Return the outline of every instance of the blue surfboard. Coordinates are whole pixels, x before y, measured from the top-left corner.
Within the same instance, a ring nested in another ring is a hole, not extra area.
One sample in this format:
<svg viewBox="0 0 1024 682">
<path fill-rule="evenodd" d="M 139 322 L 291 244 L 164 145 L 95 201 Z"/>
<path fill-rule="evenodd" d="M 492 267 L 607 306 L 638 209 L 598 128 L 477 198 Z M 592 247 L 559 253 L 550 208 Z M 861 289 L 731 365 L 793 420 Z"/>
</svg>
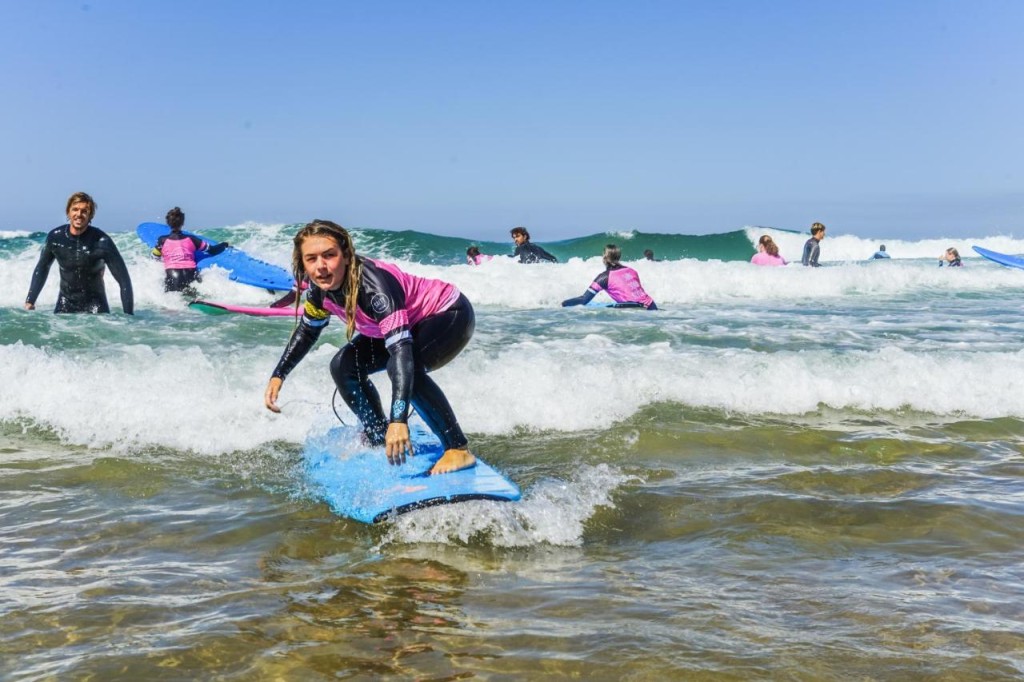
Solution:
<svg viewBox="0 0 1024 682">
<path fill-rule="evenodd" d="M 230 247 L 219 254 L 211 256 L 200 252 L 196 253 L 197 269 L 202 270 L 213 266 L 217 266 L 227 271 L 232 281 L 274 291 L 287 291 L 293 289 L 295 284 L 293 277 L 286 269 L 254 258 L 235 248 Z M 140 239 L 151 248 L 155 247 L 159 238 L 170 233 L 170 227 L 160 223 L 149 222 L 140 224 L 137 228 L 137 233 Z M 217 242 L 187 231 L 183 232 L 212 244 Z"/>
<path fill-rule="evenodd" d="M 474 500 L 517 501 L 522 496 L 518 487 L 478 457 L 474 466 L 464 470 L 432 476 L 427 473 L 444 452 L 438 439 L 418 424 L 410 427 L 415 454 L 402 465 L 389 465 L 383 449 L 351 445 L 359 440 L 353 427 L 337 426 L 325 434 L 308 439 L 304 447 L 303 455 L 307 476 L 335 513 L 365 523 L 379 522 L 395 515 L 430 506 Z"/>
<path fill-rule="evenodd" d="M 1008 255 L 993 251 L 977 246 L 972 246 L 973 250 L 985 258 L 1005 266 L 1024 269 L 1024 256 L 1018 255 Z"/>
</svg>

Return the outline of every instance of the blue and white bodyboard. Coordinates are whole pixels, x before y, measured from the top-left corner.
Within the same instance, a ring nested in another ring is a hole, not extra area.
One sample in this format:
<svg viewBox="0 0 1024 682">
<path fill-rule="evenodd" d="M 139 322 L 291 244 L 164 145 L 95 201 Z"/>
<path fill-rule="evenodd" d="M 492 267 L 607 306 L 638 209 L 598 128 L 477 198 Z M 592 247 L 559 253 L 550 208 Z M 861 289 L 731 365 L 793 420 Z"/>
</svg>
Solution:
<svg viewBox="0 0 1024 682">
<path fill-rule="evenodd" d="M 325 434 L 309 438 L 304 447 L 303 455 L 308 478 L 336 514 L 365 523 L 375 523 L 392 516 L 425 507 L 471 500 L 517 501 L 521 495 L 517 486 L 478 457 L 473 467 L 459 471 L 431 476 L 427 473 L 444 452 L 439 440 L 419 425 L 410 426 L 415 455 L 401 465 L 390 465 L 383 449 L 352 445 L 357 439 L 353 427 L 334 427 Z"/>
<path fill-rule="evenodd" d="M 239 283 L 275 291 L 288 291 L 295 288 L 294 278 L 286 269 L 255 258 L 236 248 L 230 247 L 222 252 L 213 256 L 200 252 L 196 253 L 197 270 L 202 270 L 214 266 L 220 267 L 227 271 L 230 279 Z M 147 222 L 139 225 L 136 230 L 140 239 L 151 248 L 155 247 L 159 238 L 170 233 L 170 227 L 162 223 Z M 185 231 L 184 233 L 198 238 L 211 244 L 216 242 L 200 235 Z"/>
</svg>

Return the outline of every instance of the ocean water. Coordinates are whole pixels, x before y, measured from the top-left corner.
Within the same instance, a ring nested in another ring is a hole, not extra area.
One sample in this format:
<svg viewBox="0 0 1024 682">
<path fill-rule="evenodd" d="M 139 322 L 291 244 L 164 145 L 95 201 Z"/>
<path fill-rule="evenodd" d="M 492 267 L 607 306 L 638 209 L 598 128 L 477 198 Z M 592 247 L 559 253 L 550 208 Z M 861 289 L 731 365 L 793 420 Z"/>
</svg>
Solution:
<svg viewBox="0 0 1024 682">
<path fill-rule="evenodd" d="M 303 477 L 302 442 L 335 422 L 327 364 L 344 337 L 336 322 L 283 386 L 280 416 L 262 408 L 263 389 L 292 328 L 293 320 L 202 315 L 162 288 L 162 272 L 131 232 L 114 235 L 133 275 L 137 315 L 123 316 L 109 276 L 110 316 L 54 316 L 56 268 L 33 313 L 21 308 L 43 235 L 25 232 L 0 236 L 0 680 L 335 680 L 339 679 L 838 680 L 1007 680 L 1024 678 L 1024 273 L 971 257 L 971 243 L 1010 253 L 1024 252 L 1024 239 L 885 241 L 892 261 L 866 262 L 877 242 L 831 234 L 822 245 L 823 268 L 758 268 L 747 263 L 758 235 L 769 231 L 793 261 L 807 236 L 763 227 L 723 234 L 694 236 L 611 233 L 547 244 L 563 264 L 523 267 L 503 257 L 474 268 L 461 262 L 468 239 L 356 229 L 357 249 L 459 286 L 477 307 L 477 334 L 460 357 L 436 373 L 477 453 L 521 485 L 520 503 L 473 502 L 413 512 L 387 524 L 368 526 L 334 516 Z M 581 294 L 600 269 L 601 246 L 620 243 L 628 260 L 650 247 L 662 261 L 633 263 L 661 312 L 559 307 L 560 300 Z M 294 226 L 245 224 L 203 232 L 286 266 Z M 232 283 L 216 270 L 199 287 L 204 298 L 253 305 L 270 303 L 273 295 Z M 965 268 L 938 268 L 937 257 L 949 245 L 961 250 Z M 485 253 L 509 254 L 511 244 L 482 243 Z"/>
</svg>

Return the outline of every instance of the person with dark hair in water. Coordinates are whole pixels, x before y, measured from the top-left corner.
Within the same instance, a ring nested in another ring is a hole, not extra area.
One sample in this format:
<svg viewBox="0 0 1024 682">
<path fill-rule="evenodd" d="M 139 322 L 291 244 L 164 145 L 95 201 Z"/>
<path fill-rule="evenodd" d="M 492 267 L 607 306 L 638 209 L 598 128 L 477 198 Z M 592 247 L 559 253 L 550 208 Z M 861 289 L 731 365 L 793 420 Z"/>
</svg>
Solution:
<svg viewBox="0 0 1024 682">
<path fill-rule="evenodd" d="M 601 290 L 606 291 L 615 303 L 615 307 L 641 307 L 651 310 L 657 310 L 655 303 L 642 287 L 639 277 L 636 271 L 621 264 L 621 250 L 615 244 L 607 244 L 604 250 L 603 259 L 606 269 L 595 278 L 583 295 L 561 302 L 563 307 L 588 304 Z"/>
<path fill-rule="evenodd" d="M 516 246 L 515 251 L 510 257 L 518 257 L 520 263 L 557 262 L 557 258 L 539 246 L 530 242 L 530 235 L 526 228 L 521 226 L 511 228 L 510 233 Z"/>
<path fill-rule="evenodd" d="M 456 287 L 446 282 L 409 275 L 391 264 L 357 255 L 348 232 L 340 224 L 316 219 L 299 230 L 294 239 L 292 266 L 297 288 L 304 276 L 309 282 L 304 312 L 272 375 L 265 392 L 265 407 L 278 413 L 277 399 L 284 380 L 313 346 L 333 313 L 346 322 L 348 341 L 329 364 L 332 377 L 345 402 L 361 421 L 366 439 L 372 446 L 384 446 L 389 463 L 402 464 L 413 451 L 407 422 L 411 405 L 442 443 L 445 452 L 429 471 L 435 475 L 468 468 L 476 464 L 467 440 L 443 391 L 427 374 L 446 365 L 465 347 L 475 330 L 475 314 L 471 303 Z M 387 414 L 369 375 L 386 369 L 392 385 L 392 396 Z"/>
<path fill-rule="evenodd" d="M 872 259 L 876 260 L 889 259 L 892 257 L 887 253 L 885 244 L 881 244 L 878 250 L 873 254 Z"/>
<path fill-rule="evenodd" d="M 479 265 L 484 262 L 492 260 L 493 256 L 480 253 L 479 247 L 473 245 L 468 247 L 466 253 L 467 263 L 471 265 Z"/>
<path fill-rule="evenodd" d="M 649 249 L 645 249 L 643 252 L 645 259 L 649 261 L 655 261 L 659 260 L 655 258 L 653 250 Z"/>
<path fill-rule="evenodd" d="M 169 234 L 161 236 L 152 251 L 153 257 L 162 259 L 165 270 L 165 280 L 164 289 L 168 292 L 184 292 L 192 283 L 201 281 L 197 268 L 196 253 L 200 251 L 212 256 L 222 252 L 231 245 L 226 241 L 213 246 L 193 235 L 185 234 L 182 230 L 185 220 L 185 215 L 179 207 L 173 207 L 166 215 L 166 221 L 171 230 Z"/>
<path fill-rule="evenodd" d="M 29 310 L 35 309 L 35 303 L 45 283 L 54 260 L 58 262 L 60 277 L 60 290 L 54 313 L 110 313 L 103 278 L 107 267 L 119 285 L 122 308 L 125 314 L 133 315 L 133 291 L 127 267 L 115 244 L 106 233 L 90 224 L 96 212 L 96 202 L 86 192 L 76 192 L 67 200 L 66 209 L 68 223 L 53 229 L 48 233 L 33 274 L 24 307 Z"/>
</svg>

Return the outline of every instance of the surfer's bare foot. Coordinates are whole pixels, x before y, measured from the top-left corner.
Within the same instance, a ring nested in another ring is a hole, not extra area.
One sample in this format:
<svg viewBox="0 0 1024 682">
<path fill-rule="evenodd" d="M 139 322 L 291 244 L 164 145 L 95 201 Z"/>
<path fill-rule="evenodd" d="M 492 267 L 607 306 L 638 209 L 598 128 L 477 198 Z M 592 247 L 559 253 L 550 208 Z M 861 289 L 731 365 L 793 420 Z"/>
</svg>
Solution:
<svg viewBox="0 0 1024 682">
<path fill-rule="evenodd" d="M 449 473 L 471 467 L 475 464 L 476 458 L 472 455 L 468 449 L 448 449 L 429 471 L 430 475 Z"/>
</svg>

